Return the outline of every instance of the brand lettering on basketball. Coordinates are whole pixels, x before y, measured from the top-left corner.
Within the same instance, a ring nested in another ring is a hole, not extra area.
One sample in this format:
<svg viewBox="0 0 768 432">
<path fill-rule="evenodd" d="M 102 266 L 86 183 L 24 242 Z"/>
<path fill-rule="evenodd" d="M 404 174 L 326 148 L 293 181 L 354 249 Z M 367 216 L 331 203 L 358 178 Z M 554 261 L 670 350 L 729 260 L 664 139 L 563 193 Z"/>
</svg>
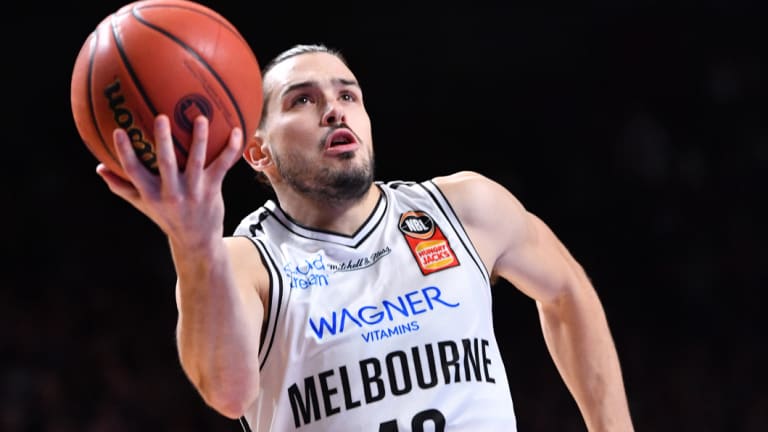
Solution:
<svg viewBox="0 0 768 432">
<path fill-rule="evenodd" d="M 118 126 L 125 130 L 137 155 L 144 165 L 153 172 L 157 172 L 157 159 L 153 144 L 145 138 L 145 134 L 135 123 L 133 114 L 125 105 L 125 98 L 121 92 L 121 88 L 119 79 L 108 85 L 104 90 L 104 94 L 107 99 L 115 121 Z"/>
</svg>

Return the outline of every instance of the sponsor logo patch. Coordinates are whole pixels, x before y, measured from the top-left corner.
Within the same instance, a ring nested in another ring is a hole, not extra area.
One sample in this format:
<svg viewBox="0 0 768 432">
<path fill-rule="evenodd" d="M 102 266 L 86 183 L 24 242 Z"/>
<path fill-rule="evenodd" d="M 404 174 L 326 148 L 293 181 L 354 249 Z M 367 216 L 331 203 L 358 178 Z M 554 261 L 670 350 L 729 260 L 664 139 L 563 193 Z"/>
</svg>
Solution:
<svg viewBox="0 0 768 432">
<path fill-rule="evenodd" d="M 459 261 L 446 238 L 439 227 L 429 215 L 421 211 L 407 211 L 400 216 L 399 229 L 403 234 L 421 270 L 422 274 L 427 275 L 442 270 L 459 265 Z"/>
</svg>

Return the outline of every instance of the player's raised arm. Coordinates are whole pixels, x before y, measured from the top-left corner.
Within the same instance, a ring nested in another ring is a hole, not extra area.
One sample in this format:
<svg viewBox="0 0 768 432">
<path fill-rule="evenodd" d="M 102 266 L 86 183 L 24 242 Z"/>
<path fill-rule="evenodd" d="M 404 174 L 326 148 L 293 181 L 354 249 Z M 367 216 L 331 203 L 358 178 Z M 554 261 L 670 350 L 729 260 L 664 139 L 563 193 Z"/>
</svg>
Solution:
<svg viewBox="0 0 768 432">
<path fill-rule="evenodd" d="M 155 134 L 159 175 L 155 175 L 145 168 L 138 159 L 125 130 L 117 129 L 114 134 L 115 146 L 127 180 L 100 164 L 97 170 L 112 191 L 130 203 L 157 224 L 168 238 L 178 279 L 176 297 L 179 314 L 177 331 L 179 355 L 183 369 L 208 404 L 224 415 L 233 418 L 239 417 L 256 398 L 259 386 L 258 353 L 263 309 L 259 291 L 263 285 L 263 267 L 255 247 L 246 239 L 223 239 L 224 206 L 221 188 L 224 176 L 241 154 L 241 133 L 239 129 L 233 130 L 228 144 L 217 158 L 205 167 L 208 121 L 202 115 L 196 119 L 188 160 L 183 171 L 179 169 L 174 153 L 169 120 L 164 114 L 155 120 Z"/>
<path fill-rule="evenodd" d="M 597 294 L 584 270 L 545 223 L 525 209 L 513 195 L 499 184 L 475 173 L 465 172 L 435 180 L 458 213 L 485 263 L 492 273 L 507 280 L 536 301 L 547 346 L 560 373 L 576 402 L 590 431 L 633 431 L 618 357 L 603 308 Z"/>
</svg>

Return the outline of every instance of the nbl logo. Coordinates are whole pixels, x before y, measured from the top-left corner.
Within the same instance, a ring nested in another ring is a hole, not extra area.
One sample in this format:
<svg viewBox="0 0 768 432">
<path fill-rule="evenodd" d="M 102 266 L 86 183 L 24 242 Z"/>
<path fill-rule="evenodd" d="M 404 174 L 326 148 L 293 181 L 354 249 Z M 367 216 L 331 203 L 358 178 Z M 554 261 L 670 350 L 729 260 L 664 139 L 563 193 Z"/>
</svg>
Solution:
<svg viewBox="0 0 768 432">
<path fill-rule="evenodd" d="M 131 110 L 122 91 L 120 80 L 116 79 L 105 88 L 103 93 L 107 100 L 109 107 L 113 114 L 113 119 L 118 126 L 126 130 L 132 145 L 137 155 L 143 164 L 154 173 L 158 172 L 155 147 L 152 141 L 147 138 L 139 123 L 135 121 L 133 110 Z"/>
<path fill-rule="evenodd" d="M 203 115 L 210 121 L 212 121 L 213 110 L 210 102 L 203 96 L 199 94 L 192 93 L 184 96 L 177 102 L 174 111 L 174 120 L 181 128 L 190 133 L 192 132 L 194 119 L 199 115 Z"/>
<path fill-rule="evenodd" d="M 428 214 L 421 212 L 411 212 L 402 213 L 401 217 L 399 227 L 404 234 L 413 238 L 424 239 L 430 238 L 434 233 L 434 223 Z"/>
<path fill-rule="evenodd" d="M 421 211 L 408 211 L 400 215 L 399 229 L 403 234 L 416 261 L 421 271 L 425 275 L 459 265 L 459 262 L 447 239 L 441 230 L 429 215 Z"/>
</svg>

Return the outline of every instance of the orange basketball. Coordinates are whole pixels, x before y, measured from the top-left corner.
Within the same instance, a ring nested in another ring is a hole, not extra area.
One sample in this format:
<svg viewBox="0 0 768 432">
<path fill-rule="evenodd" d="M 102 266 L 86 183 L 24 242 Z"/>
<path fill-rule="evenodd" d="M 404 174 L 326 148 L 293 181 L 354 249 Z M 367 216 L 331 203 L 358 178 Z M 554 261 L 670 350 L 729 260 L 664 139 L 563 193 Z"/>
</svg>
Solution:
<svg viewBox="0 0 768 432">
<path fill-rule="evenodd" d="M 153 124 L 156 114 L 167 114 L 171 120 L 173 140 L 177 159 L 181 168 L 185 165 L 191 140 L 193 121 L 200 114 L 206 115 L 210 122 L 206 165 L 226 146 L 232 127 L 242 128 L 244 141 L 255 133 L 261 116 L 263 95 L 261 71 L 256 57 L 249 45 L 234 26 L 218 13 L 200 4 L 186 0 L 143 0 L 127 4 L 104 19 L 88 37 L 76 58 L 71 83 L 71 105 L 78 132 L 93 155 L 111 170 L 124 177 L 112 140 L 112 132 L 117 126 L 126 130 L 141 161 L 151 171 L 157 173 L 156 145 L 154 141 Z"/>
</svg>

